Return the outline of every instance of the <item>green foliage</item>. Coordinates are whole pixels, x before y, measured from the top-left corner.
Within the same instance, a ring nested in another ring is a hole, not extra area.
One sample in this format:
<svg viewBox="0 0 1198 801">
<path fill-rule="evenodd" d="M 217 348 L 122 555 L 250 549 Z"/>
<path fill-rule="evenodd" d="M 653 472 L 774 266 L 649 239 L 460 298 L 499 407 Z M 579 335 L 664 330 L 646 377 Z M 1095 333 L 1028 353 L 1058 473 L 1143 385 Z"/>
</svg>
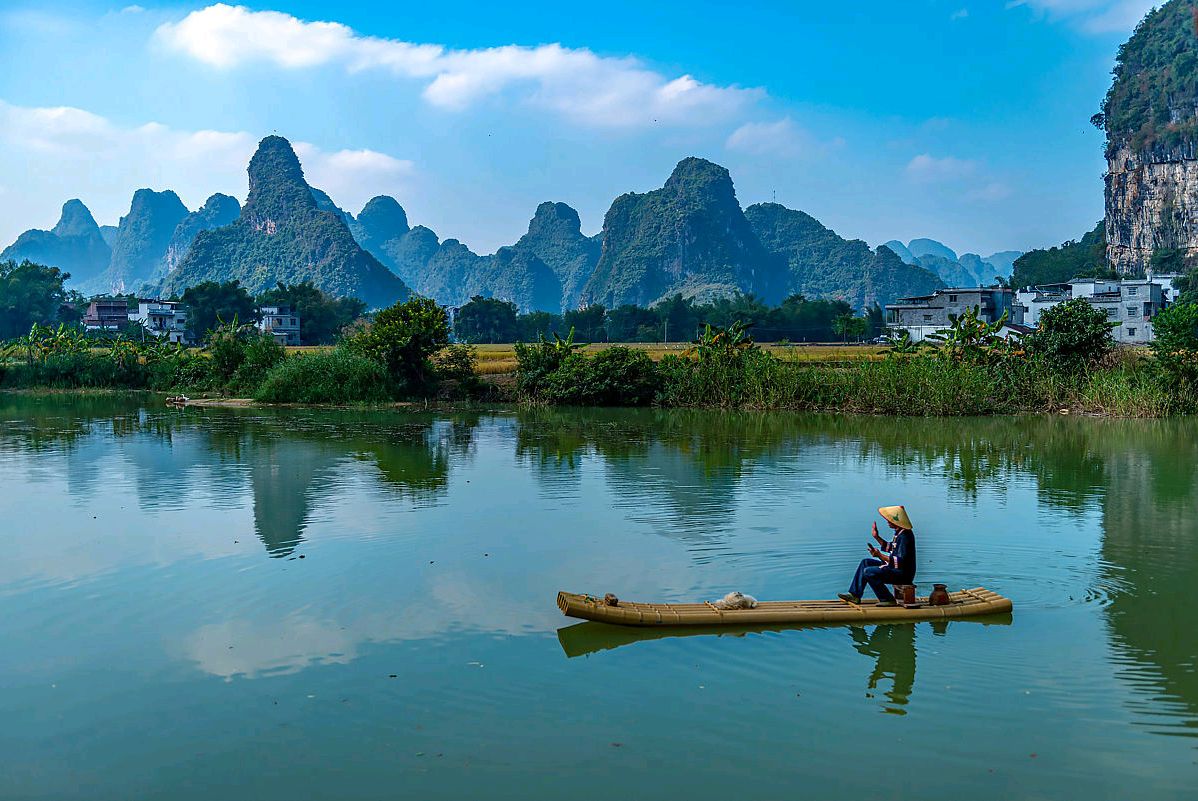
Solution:
<svg viewBox="0 0 1198 801">
<path fill-rule="evenodd" d="M 599 406 L 642 406 L 652 403 L 658 391 L 660 381 L 657 366 L 644 351 L 620 346 L 607 348 L 591 357 L 577 351 L 568 355 L 556 370 L 548 374 L 539 386 L 535 400 L 553 404 Z"/>
<path fill-rule="evenodd" d="M 1178 303 L 1164 309 L 1153 317 L 1152 324 L 1155 338 L 1150 347 L 1166 378 L 1188 393 L 1198 392 L 1198 303 Z"/>
<path fill-rule="evenodd" d="M 536 342 L 543 338 L 551 337 L 554 331 L 566 330 L 562 316 L 548 312 L 531 312 L 531 313 L 519 315 L 517 319 L 517 333 L 515 341 L 520 342 Z"/>
<path fill-rule="evenodd" d="M 325 293 L 309 281 L 295 284 L 277 283 L 275 287 L 259 295 L 257 299 L 258 306 L 288 306 L 295 310 L 300 319 L 300 342 L 304 345 L 324 345 L 334 343 L 347 326 L 362 316 L 366 310 L 366 303 L 356 298 L 335 298 Z"/>
<path fill-rule="evenodd" d="M 1102 359 L 1113 349 L 1112 324 L 1107 321 L 1106 315 L 1083 298 L 1074 298 L 1044 310 L 1041 314 L 1038 329 L 1025 337 L 1023 343 L 1028 350 L 1041 358 L 1052 369 L 1072 371 L 1082 369 L 1093 365 Z"/>
<path fill-rule="evenodd" d="M 447 313 L 435 301 L 425 298 L 415 298 L 409 301 L 397 303 L 378 313 L 368 325 L 345 337 L 342 344 L 352 352 L 374 360 L 384 366 L 398 393 L 425 398 L 434 392 L 436 375 L 431 356 L 448 344 L 449 327 Z"/>
<path fill-rule="evenodd" d="M 889 335 L 890 346 L 887 352 L 887 356 L 896 355 L 906 355 L 918 352 L 922 347 L 924 343 L 921 341 L 913 341 L 909 332 L 906 328 L 901 328 Z"/>
<path fill-rule="evenodd" d="M 864 337 L 869 328 L 869 322 L 864 318 L 859 318 L 848 313 L 837 316 L 833 321 L 833 332 L 841 336 L 844 343 L 850 340 L 859 341 Z"/>
<path fill-rule="evenodd" d="M 1099 222 L 1093 230 L 1084 235 L 1080 241 L 1070 240 L 1059 246 L 1029 251 L 1016 259 L 1010 285 L 1019 288 L 1049 284 L 1064 283 L 1075 277 L 1114 277 L 1107 266 L 1105 227 L 1103 222 Z"/>
<path fill-rule="evenodd" d="M 182 301 L 188 308 L 188 327 L 194 341 L 202 341 L 211 332 L 235 320 L 246 323 L 258 320 L 258 311 L 254 300 L 237 280 L 222 282 L 208 281 L 187 288 L 182 295 Z"/>
<path fill-rule="evenodd" d="M 1179 145 L 1193 142 L 1198 125 L 1194 110 L 1198 103 L 1198 44 L 1193 3 L 1186 0 L 1171 0 L 1146 15 L 1137 26 L 1133 35 L 1120 46 L 1113 71 L 1114 80 L 1103 102 L 1102 111 L 1091 120 L 1107 132 L 1108 151 L 1125 144 L 1135 151 L 1166 151 Z"/>
<path fill-rule="evenodd" d="M 979 308 L 975 306 L 958 315 L 950 315 L 950 326 L 925 338 L 937 346 L 937 355 L 941 360 L 974 364 L 987 364 L 996 362 L 1014 354 L 1016 350 L 1016 344 L 1001 335 L 1001 331 L 1007 320 L 1007 312 L 991 324 L 980 317 Z"/>
<path fill-rule="evenodd" d="M 514 347 L 517 362 L 516 383 L 518 395 L 525 399 L 536 399 L 540 397 L 542 385 L 548 377 L 559 369 L 565 361 L 586 345 L 574 343 L 574 331 L 572 327 L 564 340 L 554 331 L 552 342 L 543 336 L 534 344 L 516 343 Z"/>
<path fill-rule="evenodd" d="M 268 371 L 254 395 L 256 400 L 271 403 L 338 404 L 358 402 L 385 402 L 390 399 L 389 376 L 381 364 L 371 359 L 349 352 L 341 347 L 328 352 L 300 353 L 285 359 Z"/>
<path fill-rule="evenodd" d="M 1150 258 L 1149 267 L 1154 274 L 1161 274 L 1166 273 L 1181 274 L 1186 271 L 1185 251 L 1180 248 L 1156 248 Z"/>
<path fill-rule="evenodd" d="M 207 342 L 213 373 L 220 385 L 235 390 L 252 391 L 257 388 L 269 371 L 285 358 L 285 350 L 272 335 L 261 333 L 254 326 L 240 325 L 235 319 L 210 332 Z"/>
<path fill-rule="evenodd" d="M 467 398 L 474 398 L 485 394 L 486 387 L 477 375 L 477 350 L 473 346 L 462 344 L 454 344 L 446 347 L 434 357 L 434 364 L 438 386 L 442 397 Z"/>
<path fill-rule="evenodd" d="M 68 294 L 64 288 L 64 282 L 69 276 L 54 267 L 49 267 L 26 261 L 19 263 L 8 261 L 0 263 L 0 341 L 25 334 L 34 324 L 47 325 L 58 320 L 64 303 L 68 300 Z"/>
<path fill-rule="evenodd" d="M 1177 300 L 1180 303 L 1198 303 L 1198 269 L 1181 276 L 1174 280 L 1174 286 L 1179 294 Z"/>
<path fill-rule="evenodd" d="M 519 327 L 517 323 L 517 305 L 511 302 L 476 295 L 466 304 L 459 309 L 454 321 L 454 333 L 459 341 L 467 343 L 507 343 L 515 341 L 519 338 Z"/>
<path fill-rule="evenodd" d="M 604 326 L 606 315 L 606 308 L 601 304 L 594 304 L 585 308 L 566 312 L 563 316 L 563 324 L 576 332 L 579 339 L 590 342 L 606 341 L 606 331 Z"/>
</svg>

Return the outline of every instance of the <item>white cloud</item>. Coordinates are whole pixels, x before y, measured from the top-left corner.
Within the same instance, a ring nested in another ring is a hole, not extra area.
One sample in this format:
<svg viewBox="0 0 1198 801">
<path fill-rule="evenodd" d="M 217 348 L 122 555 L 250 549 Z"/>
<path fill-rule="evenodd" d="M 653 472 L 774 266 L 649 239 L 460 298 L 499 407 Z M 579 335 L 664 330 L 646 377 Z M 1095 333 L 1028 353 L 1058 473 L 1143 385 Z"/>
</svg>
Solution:
<svg viewBox="0 0 1198 801">
<path fill-rule="evenodd" d="M 939 183 L 959 180 L 970 177 L 976 173 L 978 167 L 977 162 L 950 156 L 936 157 L 926 153 L 915 156 L 906 166 L 906 173 L 911 179 L 921 183 Z"/>
<path fill-rule="evenodd" d="M 953 12 L 950 16 L 950 20 L 954 21 L 964 19 L 969 16 L 969 12 L 967 8 L 961 8 Z"/>
<path fill-rule="evenodd" d="M 789 117 L 773 122 L 753 122 L 744 124 L 735 130 L 726 140 L 725 147 L 730 150 L 743 152 L 755 155 L 792 157 L 801 154 L 810 144 L 807 136 Z"/>
<path fill-rule="evenodd" d="M 991 181 L 967 193 L 966 197 L 971 200 L 987 202 L 999 201 L 1010 197 L 1013 192 L 1010 186 L 1003 182 L 999 181 Z"/>
<path fill-rule="evenodd" d="M 20 200 L 13 194 L 0 199 L 0 243 L 8 244 L 25 228 L 53 226 L 62 202 L 69 197 L 82 197 L 101 223 L 114 223 L 128 208 L 129 199 L 136 188 L 174 189 L 189 208 L 196 208 L 214 191 L 245 197 L 247 188 L 246 167 L 259 138 L 245 131 L 180 130 L 155 122 L 125 126 L 89 111 L 72 107 L 23 107 L 0 101 L 0 147 L 8 156 L 6 163 L 12 180 L 31 188 Z M 374 194 L 403 194 L 405 183 L 415 172 L 412 162 L 370 149 L 325 150 L 312 143 L 296 142 L 295 146 L 310 184 L 326 191 L 340 206 L 355 212 Z"/>
<path fill-rule="evenodd" d="M 139 5 L 134 4 L 123 7 L 119 12 L 123 14 L 139 14 L 144 12 L 145 8 Z"/>
<path fill-rule="evenodd" d="M 347 26 L 334 22 L 309 22 L 281 12 L 251 10 L 219 3 L 191 13 L 178 22 L 162 24 L 154 36 L 161 45 L 218 69 L 232 69 L 246 64 L 265 63 L 292 69 L 336 65 L 351 73 L 381 69 L 401 78 L 424 82 L 424 100 L 439 108 L 458 112 L 488 98 L 511 94 L 527 104 L 556 112 L 578 123 L 602 127 L 630 127 L 656 124 L 704 124 L 727 118 L 764 95 L 761 90 L 705 84 L 688 75 L 672 78 L 651 69 L 634 57 L 615 58 L 553 44 L 530 47 L 514 45 L 467 50 L 360 35 Z"/>
<path fill-rule="evenodd" d="M 1007 4 L 1008 9 L 1026 6 L 1040 15 L 1053 20 L 1062 20 L 1074 25 L 1089 33 L 1100 34 L 1130 32 L 1148 11 L 1163 4 L 1163 0 L 1010 0 Z"/>
</svg>

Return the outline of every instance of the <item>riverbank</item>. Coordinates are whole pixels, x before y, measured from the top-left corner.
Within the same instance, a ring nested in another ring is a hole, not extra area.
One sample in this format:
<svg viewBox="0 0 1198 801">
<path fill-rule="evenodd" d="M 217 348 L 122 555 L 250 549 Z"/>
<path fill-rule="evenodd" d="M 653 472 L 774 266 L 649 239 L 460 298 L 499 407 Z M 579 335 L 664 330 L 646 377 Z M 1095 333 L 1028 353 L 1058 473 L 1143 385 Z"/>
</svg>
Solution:
<svg viewBox="0 0 1198 801">
<path fill-rule="evenodd" d="M 422 398 L 396 398 L 388 392 L 383 379 L 357 385 L 323 369 L 331 362 L 345 360 L 332 352 L 284 357 L 303 361 L 306 368 L 288 382 L 270 381 L 271 370 L 258 382 L 213 387 L 211 381 L 102 386 L 70 382 L 70 374 L 59 370 L 22 370 L 15 375 L 0 368 L 0 386 L 4 391 L 36 394 L 149 392 L 164 395 L 189 395 L 188 406 L 239 407 L 274 405 L 323 407 L 452 408 L 518 403 L 537 406 L 640 406 L 817 412 L 910 417 L 1069 413 L 1113 417 L 1164 417 L 1196 413 L 1196 398 L 1171 384 L 1142 351 L 1117 351 L 1093 369 L 1068 373 L 1056 372 L 1034 363 L 973 364 L 936 358 L 929 354 L 881 357 L 872 352 L 858 359 L 842 350 L 837 358 L 820 362 L 762 350 L 746 350 L 722 361 L 703 360 L 679 350 L 654 359 L 642 349 L 613 346 L 567 356 L 553 369 L 528 363 L 511 371 L 496 373 L 474 370 L 466 381 L 460 364 L 454 377 L 444 376 L 432 393 Z M 303 381 L 307 388 L 302 394 L 294 387 Z M 327 388 L 313 393 L 314 381 Z M 25 383 L 49 377 L 55 382 Z"/>
</svg>

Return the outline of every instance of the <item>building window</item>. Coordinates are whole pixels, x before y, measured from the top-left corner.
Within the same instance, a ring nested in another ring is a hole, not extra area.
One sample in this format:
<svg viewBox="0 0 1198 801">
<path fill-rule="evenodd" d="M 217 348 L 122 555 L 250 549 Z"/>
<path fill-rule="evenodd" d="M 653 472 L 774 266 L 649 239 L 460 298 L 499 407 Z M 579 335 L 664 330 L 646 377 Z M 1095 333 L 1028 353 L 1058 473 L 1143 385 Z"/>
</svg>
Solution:
<svg viewBox="0 0 1198 801">
<path fill-rule="evenodd" d="M 950 294 L 948 298 L 950 303 L 957 303 L 958 301 L 958 295 L 954 294 Z"/>
<path fill-rule="evenodd" d="M 296 318 L 292 317 L 290 321 L 290 325 L 294 327 L 295 326 L 297 326 L 297 322 Z"/>
<path fill-rule="evenodd" d="M 1137 329 L 1134 327 L 1132 327 L 1127 329 L 1127 333 L 1129 337 L 1135 337 L 1136 335 Z"/>
<path fill-rule="evenodd" d="M 929 324 L 933 322 L 933 314 L 924 314 L 923 319 L 924 323 Z"/>
<path fill-rule="evenodd" d="M 1130 296 L 1134 296 L 1138 294 L 1139 286 L 1127 286 L 1127 294 Z"/>
<path fill-rule="evenodd" d="M 1129 317 L 1139 317 L 1139 308 L 1135 305 L 1128 305 L 1126 308 L 1128 318 Z"/>
<path fill-rule="evenodd" d="M 1111 306 L 1106 309 L 1106 316 L 1112 319 L 1117 316 L 1117 310 Z"/>
</svg>

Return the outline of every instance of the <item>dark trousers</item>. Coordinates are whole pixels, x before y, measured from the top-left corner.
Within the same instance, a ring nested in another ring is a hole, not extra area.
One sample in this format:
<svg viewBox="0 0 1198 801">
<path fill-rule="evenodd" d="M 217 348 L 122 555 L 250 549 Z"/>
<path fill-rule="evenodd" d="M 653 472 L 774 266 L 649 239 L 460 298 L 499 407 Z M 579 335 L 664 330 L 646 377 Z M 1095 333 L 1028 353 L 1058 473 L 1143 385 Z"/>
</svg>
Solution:
<svg viewBox="0 0 1198 801">
<path fill-rule="evenodd" d="M 864 590 L 867 585 L 873 590 L 879 600 L 884 601 L 894 601 L 894 597 L 887 585 L 898 583 L 910 583 L 899 570 L 884 565 L 881 561 L 871 558 L 861 560 L 853 579 L 849 591 L 854 596 L 859 598 L 863 596 Z"/>
</svg>

